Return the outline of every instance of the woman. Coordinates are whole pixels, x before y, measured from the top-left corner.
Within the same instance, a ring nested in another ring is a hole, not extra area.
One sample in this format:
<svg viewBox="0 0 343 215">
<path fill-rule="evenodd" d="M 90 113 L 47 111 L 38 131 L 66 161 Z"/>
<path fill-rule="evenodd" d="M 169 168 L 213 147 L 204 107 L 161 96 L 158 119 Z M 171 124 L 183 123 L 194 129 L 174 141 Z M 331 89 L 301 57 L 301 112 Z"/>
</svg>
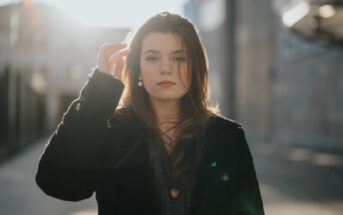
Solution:
<svg viewBox="0 0 343 215">
<path fill-rule="evenodd" d="M 117 44 L 107 43 L 100 48 L 97 67 L 82 90 L 79 97 L 71 103 L 56 131 L 52 135 L 40 160 L 35 181 L 46 194 L 64 200 L 77 201 L 89 198 L 95 191 L 99 214 L 179 214 L 209 215 L 224 214 L 264 214 L 262 201 L 251 155 L 242 128 L 238 123 L 220 116 L 211 110 L 208 101 L 208 85 L 207 81 L 208 63 L 206 54 L 195 28 L 188 20 L 178 15 L 165 12 L 151 18 L 140 27 L 133 38 L 127 50 L 125 44 Z"/>
</svg>

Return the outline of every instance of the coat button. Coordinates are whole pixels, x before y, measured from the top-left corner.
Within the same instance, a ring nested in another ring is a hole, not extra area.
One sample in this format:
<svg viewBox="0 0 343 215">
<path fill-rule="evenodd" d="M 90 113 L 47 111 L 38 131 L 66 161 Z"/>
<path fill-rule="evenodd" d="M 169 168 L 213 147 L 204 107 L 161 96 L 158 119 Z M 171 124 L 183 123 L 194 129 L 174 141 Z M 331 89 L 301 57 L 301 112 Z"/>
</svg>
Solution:
<svg viewBox="0 0 343 215">
<path fill-rule="evenodd" d="M 79 111 L 80 109 L 80 103 L 79 101 L 76 105 L 76 111 Z"/>
<path fill-rule="evenodd" d="M 170 193 L 171 197 L 175 199 L 179 196 L 180 192 L 180 191 L 174 188 L 173 187 L 170 191 Z"/>
<path fill-rule="evenodd" d="M 108 119 L 107 122 L 107 127 L 110 128 L 112 127 L 110 119 Z"/>
</svg>

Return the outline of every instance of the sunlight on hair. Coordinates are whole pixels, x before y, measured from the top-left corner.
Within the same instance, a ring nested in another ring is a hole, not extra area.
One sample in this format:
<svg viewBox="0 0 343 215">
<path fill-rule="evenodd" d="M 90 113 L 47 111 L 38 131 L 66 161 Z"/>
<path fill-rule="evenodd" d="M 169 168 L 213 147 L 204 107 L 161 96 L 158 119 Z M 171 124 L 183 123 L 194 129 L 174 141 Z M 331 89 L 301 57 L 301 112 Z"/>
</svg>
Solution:
<svg viewBox="0 0 343 215">
<path fill-rule="evenodd" d="M 69 215 L 96 215 L 98 214 L 96 209 L 88 209 L 86 210 L 78 211 L 70 213 Z"/>
</svg>

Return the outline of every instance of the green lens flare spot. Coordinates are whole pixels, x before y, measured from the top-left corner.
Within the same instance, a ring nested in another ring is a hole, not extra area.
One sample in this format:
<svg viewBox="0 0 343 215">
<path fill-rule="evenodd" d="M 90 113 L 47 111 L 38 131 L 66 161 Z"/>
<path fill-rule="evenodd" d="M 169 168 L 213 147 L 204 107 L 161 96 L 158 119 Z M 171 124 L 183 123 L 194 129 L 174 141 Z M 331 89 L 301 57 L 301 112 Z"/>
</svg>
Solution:
<svg viewBox="0 0 343 215">
<path fill-rule="evenodd" d="M 217 164 L 215 160 L 211 165 L 211 167 L 215 167 Z"/>
<path fill-rule="evenodd" d="M 228 174 L 226 174 L 220 179 L 226 182 L 230 180 L 229 179 Z"/>
</svg>

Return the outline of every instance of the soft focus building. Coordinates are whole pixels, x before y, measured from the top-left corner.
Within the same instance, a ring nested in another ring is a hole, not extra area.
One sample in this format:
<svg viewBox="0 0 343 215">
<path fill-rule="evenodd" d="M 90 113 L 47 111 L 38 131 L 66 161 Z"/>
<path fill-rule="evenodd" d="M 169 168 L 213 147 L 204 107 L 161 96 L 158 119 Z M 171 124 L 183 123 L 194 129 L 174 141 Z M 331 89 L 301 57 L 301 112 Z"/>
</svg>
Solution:
<svg viewBox="0 0 343 215">
<path fill-rule="evenodd" d="M 342 98 L 343 86 L 343 32 L 342 0 L 320 0 L 263 0 L 259 1 L 249 0 L 230 1 L 218 0 L 191 0 L 186 7 L 186 14 L 197 24 L 209 54 L 211 64 L 210 77 L 213 99 L 219 101 L 222 111 L 225 115 L 241 122 L 246 128 L 250 140 L 259 140 L 267 143 L 304 146 L 329 150 L 343 150 L 343 102 Z"/>
<path fill-rule="evenodd" d="M 80 90 L 87 80 L 92 68 L 96 65 L 96 56 L 99 46 L 106 41 L 117 42 L 123 40 L 129 29 L 119 29 L 86 27 L 68 19 L 64 13 L 50 6 L 42 4 L 33 4 L 28 1 L 24 1 L 19 4 L 11 4 L 0 7 L 0 126 L 0 159 L 46 131 L 54 130 L 68 104 L 77 97 Z"/>
</svg>

